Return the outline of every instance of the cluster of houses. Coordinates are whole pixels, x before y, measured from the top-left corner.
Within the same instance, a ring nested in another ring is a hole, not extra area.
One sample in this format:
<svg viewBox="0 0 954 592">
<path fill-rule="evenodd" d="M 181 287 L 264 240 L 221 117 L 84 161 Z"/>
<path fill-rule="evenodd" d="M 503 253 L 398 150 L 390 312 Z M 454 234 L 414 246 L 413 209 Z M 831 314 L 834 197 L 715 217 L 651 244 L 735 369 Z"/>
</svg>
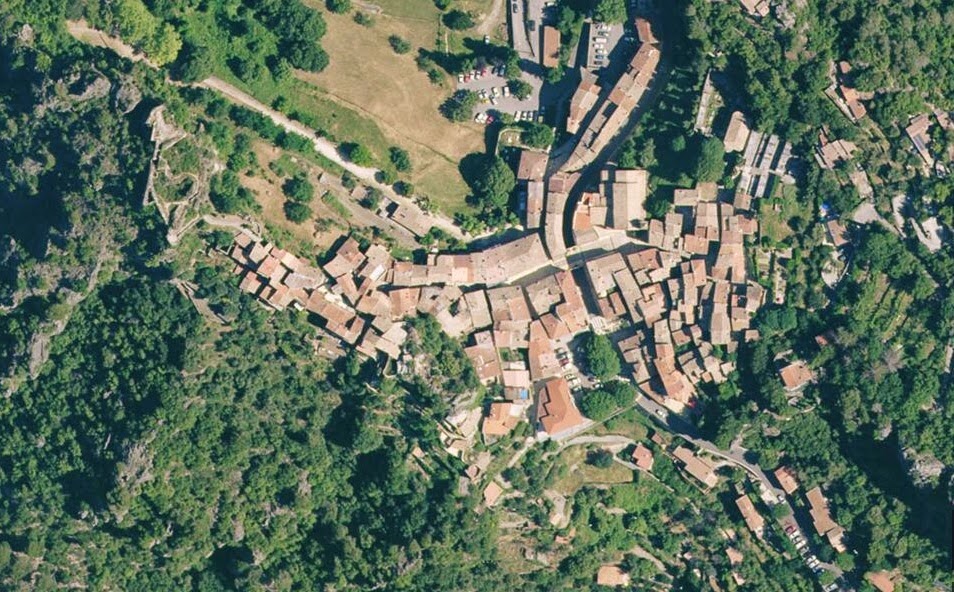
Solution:
<svg viewBox="0 0 954 592">
<path fill-rule="evenodd" d="M 805 495 L 809 505 L 809 512 L 814 527 L 819 536 L 826 538 L 834 550 L 840 553 L 847 550 L 843 540 L 845 530 L 835 522 L 831 516 L 828 506 L 828 502 L 819 486 L 807 491 Z M 774 475 L 786 494 L 793 495 L 801 487 L 791 468 L 783 466 L 775 470 Z"/>
<path fill-rule="evenodd" d="M 626 70 L 603 100 L 599 101 L 600 88 L 592 77 L 583 72 L 581 82 L 572 99 L 567 125 L 579 130 L 584 119 L 589 118 L 589 122 L 567 162 L 565 169 L 571 171 L 579 170 L 592 162 L 624 125 L 646 91 L 654 75 L 661 56 L 648 22 L 638 18 L 637 31 L 643 31 L 640 45 Z"/>
<path fill-rule="evenodd" d="M 724 360 L 718 351 L 732 353 L 741 339 L 756 340 L 759 333 L 750 327 L 752 317 L 764 302 L 766 290 L 746 275 L 745 238 L 758 230 L 757 222 L 748 210 L 750 200 L 743 194 L 734 194 L 732 202 L 720 201 L 714 184 L 704 184 L 689 190 L 677 190 L 675 211 L 668 213 L 664 220 L 651 220 L 647 226 L 643 248 L 621 248 L 587 260 L 583 265 L 600 315 L 606 319 L 619 319 L 635 329 L 618 342 L 633 379 L 643 391 L 677 411 L 692 403 L 696 385 L 700 382 L 722 382 L 733 369 L 732 363 Z M 580 205 L 589 212 L 579 217 L 592 219 L 594 198 Z"/>
</svg>

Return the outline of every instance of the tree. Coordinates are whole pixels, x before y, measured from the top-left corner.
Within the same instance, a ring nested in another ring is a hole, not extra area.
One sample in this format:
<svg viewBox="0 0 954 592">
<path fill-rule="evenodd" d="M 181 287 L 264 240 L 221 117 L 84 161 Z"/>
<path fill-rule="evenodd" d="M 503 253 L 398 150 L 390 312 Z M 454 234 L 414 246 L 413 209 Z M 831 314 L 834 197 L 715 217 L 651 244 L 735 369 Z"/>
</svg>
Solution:
<svg viewBox="0 0 954 592">
<path fill-rule="evenodd" d="M 525 125 L 521 133 L 521 141 L 528 146 L 541 149 L 547 148 L 554 142 L 554 134 L 553 130 L 550 126 L 540 123 L 532 122 Z"/>
<path fill-rule="evenodd" d="M 601 380 L 605 380 L 617 376 L 621 373 L 621 364 L 618 354 L 610 340 L 607 336 L 591 332 L 584 341 L 582 349 L 585 364 L 590 373 Z"/>
<path fill-rule="evenodd" d="M 594 390 L 585 394 L 580 401 L 580 411 L 587 417 L 595 421 L 601 421 L 609 417 L 616 408 L 612 395 L 603 390 Z"/>
<path fill-rule="evenodd" d="M 484 208 L 501 210 L 506 207 L 509 201 L 510 195 L 516 184 L 516 178 L 509 165 L 498 156 L 492 155 L 487 155 L 484 160 L 481 172 L 472 182 L 472 188 L 478 200 Z"/>
<path fill-rule="evenodd" d="M 406 54 L 411 51 L 412 46 L 408 41 L 397 35 L 391 35 L 388 39 L 390 45 L 395 52 L 399 54 Z"/>
<path fill-rule="evenodd" d="M 411 196 L 414 191 L 414 186 L 412 183 L 405 181 L 399 181 L 394 184 L 394 188 L 395 192 L 401 195 L 407 196 Z"/>
<path fill-rule="evenodd" d="M 610 451 L 601 448 L 590 452 L 587 457 L 587 461 L 595 467 L 605 469 L 610 467 L 613 465 L 614 459 L 613 455 Z"/>
<path fill-rule="evenodd" d="M 342 144 L 341 147 L 348 159 L 356 165 L 368 167 L 374 165 L 375 161 L 374 156 L 368 148 L 359 143 L 348 143 L 346 144 Z"/>
<path fill-rule="evenodd" d="M 194 82 L 202 80 L 210 76 L 214 69 L 214 62 L 210 51 L 206 46 L 190 43 L 186 43 L 180 51 L 174 71 L 174 75 L 179 79 L 186 82 Z"/>
<path fill-rule="evenodd" d="M 409 172 L 412 168 L 412 164 L 408 152 L 397 146 L 392 146 L 389 150 L 389 159 L 396 169 L 400 172 Z"/>
<path fill-rule="evenodd" d="M 283 206 L 284 211 L 287 219 L 295 223 L 302 223 L 312 216 L 312 212 L 309 206 L 304 203 L 293 201 L 286 201 Z"/>
<path fill-rule="evenodd" d="M 334 13 L 339 14 L 343 14 L 348 12 L 351 10 L 352 6 L 351 0 L 326 0 L 326 6 L 328 10 Z"/>
<path fill-rule="evenodd" d="M 300 173 L 287 180 L 282 186 L 283 193 L 291 200 L 300 203 L 306 204 L 312 201 L 314 194 L 314 187 L 305 174 Z"/>
<path fill-rule="evenodd" d="M 509 89 L 513 95 L 520 100 L 524 100 L 530 97 L 533 91 L 533 87 L 525 81 L 521 79 L 512 79 L 507 82 Z"/>
<path fill-rule="evenodd" d="M 722 142 L 718 138 L 712 137 L 707 137 L 700 143 L 694 168 L 694 176 L 697 182 L 713 182 L 718 181 L 721 177 L 725 167 L 724 158 L 725 151 Z"/>
<path fill-rule="evenodd" d="M 624 23 L 627 19 L 627 12 L 624 0 L 598 0 L 594 12 L 594 19 L 599 22 L 610 23 Z"/>
<path fill-rule="evenodd" d="M 467 12 L 457 9 L 455 9 L 445 14 L 442 19 L 443 23 L 449 28 L 453 30 L 465 30 L 473 27 L 475 24 L 473 17 Z"/>
<path fill-rule="evenodd" d="M 450 120 L 456 122 L 465 122 L 470 120 L 473 114 L 473 110 L 479 100 L 478 95 L 472 91 L 464 90 L 458 90 L 442 104 L 440 110 L 443 115 Z"/>
</svg>

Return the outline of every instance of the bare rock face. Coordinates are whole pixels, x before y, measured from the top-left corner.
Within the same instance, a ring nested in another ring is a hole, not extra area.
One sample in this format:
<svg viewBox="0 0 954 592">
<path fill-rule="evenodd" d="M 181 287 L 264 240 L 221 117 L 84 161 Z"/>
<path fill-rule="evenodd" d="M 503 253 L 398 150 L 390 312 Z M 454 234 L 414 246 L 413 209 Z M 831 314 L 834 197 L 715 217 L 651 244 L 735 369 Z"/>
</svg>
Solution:
<svg viewBox="0 0 954 592">
<path fill-rule="evenodd" d="M 931 453 L 919 453 L 911 448 L 906 448 L 901 451 L 902 459 L 906 467 L 913 484 L 919 487 L 930 487 L 936 485 L 946 466 Z"/>
<path fill-rule="evenodd" d="M 130 77 L 123 77 L 116 87 L 114 98 L 114 107 L 123 113 L 127 114 L 136 108 L 142 99 L 142 93 Z"/>
</svg>

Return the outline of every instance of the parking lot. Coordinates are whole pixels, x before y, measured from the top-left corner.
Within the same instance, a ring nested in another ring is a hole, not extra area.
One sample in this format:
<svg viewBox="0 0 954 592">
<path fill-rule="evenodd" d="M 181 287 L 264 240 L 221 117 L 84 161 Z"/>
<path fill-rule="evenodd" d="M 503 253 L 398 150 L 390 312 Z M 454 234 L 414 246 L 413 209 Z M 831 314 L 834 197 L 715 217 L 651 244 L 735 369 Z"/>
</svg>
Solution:
<svg viewBox="0 0 954 592">
<path fill-rule="evenodd" d="M 821 575 L 825 570 L 824 566 L 812 552 L 808 542 L 794 520 L 783 522 L 785 534 L 793 545 L 806 565 L 817 576 Z M 825 592 L 834 592 L 840 589 L 836 583 L 832 583 L 823 588 Z"/>
<path fill-rule="evenodd" d="M 521 78 L 532 86 L 533 91 L 527 99 L 520 100 L 511 94 L 507 88 L 507 80 L 503 75 L 502 70 L 488 66 L 481 72 L 475 72 L 476 77 L 469 73 L 458 78 L 458 88 L 473 91 L 482 96 L 481 101 L 475 109 L 475 115 L 495 111 L 512 115 L 521 114 L 518 119 L 530 119 L 521 115 L 540 112 L 540 90 L 543 84 L 543 80 L 525 73 Z"/>
</svg>

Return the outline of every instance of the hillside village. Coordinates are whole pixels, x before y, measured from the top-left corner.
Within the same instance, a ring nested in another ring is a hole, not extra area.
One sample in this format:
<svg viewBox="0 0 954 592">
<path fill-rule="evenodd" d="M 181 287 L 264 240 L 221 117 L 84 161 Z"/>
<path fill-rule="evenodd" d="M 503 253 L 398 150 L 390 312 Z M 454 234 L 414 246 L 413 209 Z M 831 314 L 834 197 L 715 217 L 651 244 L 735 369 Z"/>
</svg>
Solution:
<svg viewBox="0 0 954 592">
<path fill-rule="evenodd" d="M 565 127 L 573 136 L 568 153 L 521 150 L 515 174 L 524 199 L 522 236 L 469 252 L 430 252 L 417 261 L 397 260 L 383 244 L 342 236 L 323 263 L 308 261 L 240 231 L 228 253 L 243 290 L 274 310 L 290 308 L 307 313 L 322 334 L 318 352 L 333 359 L 352 348 L 367 357 L 390 359 L 402 373 L 427 371 L 407 348 L 414 337 L 411 319 L 430 315 L 447 335 L 459 341 L 479 380 L 495 397 L 489 405 L 475 406 L 472 398 L 455 392 L 453 408 L 440 427 L 445 450 L 466 463 L 461 487 L 479 484 L 487 508 L 515 493 L 505 479 L 487 472 L 496 459 L 483 448 L 528 425 L 534 441 L 568 442 L 598 424 L 579 411 L 580 396 L 599 385 L 581 354 L 581 343 L 591 333 L 609 336 L 625 364 L 621 378 L 638 388 L 639 396 L 665 410 L 656 413 L 692 414 L 702 385 L 722 383 L 735 369 L 733 354 L 741 342 L 760 339 L 751 321 L 764 303 L 784 304 L 791 248 L 763 248 L 757 206 L 782 184 L 794 184 L 792 146 L 775 136 L 753 130 L 743 112 L 733 111 L 722 138 L 726 151 L 740 154 L 733 190 L 712 182 L 674 191 L 672 209 L 661 219 L 648 216 L 649 172 L 603 164 L 596 185 L 580 189 L 581 171 L 606 150 L 650 86 L 661 55 L 648 20 L 639 17 L 635 24 L 641 42 L 626 70 L 614 83 L 585 70 L 571 99 Z M 678 464 L 696 487 L 707 491 L 719 486 L 718 468 L 732 464 L 706 450 L 672 445 L 656 435 L 650 449 L 639 442 L 630 454 L 634 470 L 652 472 L 654 455 L 664 454 Z M 753 477 L 753 494 L 769 507 L 788 504 L 798 485 L 794 476 L 779 469 L 773 478 Z M 831 520 L 823 493 L 817 487 L 806 495 L 815 531 L 843 553 L 843 530 Z M 432 225 L 429 215 L 406 203 L 385 204 L 377 212 L 422 238 Z M 803 361 L 779 357 L 778 378 L 794 398 L 814 377 Z M 851 158 L 853 144 L 820 133 L 816 160 L 829 169 Z M 763 538 L 765 519 L 744 491 L 734 502 L 753 536 Z M 795 519 L 785 518 L 778 523 L 812 569 L 822 572 Z M 614 565 L 603 565 L 596 582 L 611 586 L 628 584 L 629 574 Z M 834 248 L 847 247 L 846 229 L 833 218 L 826 225 Z M 849 89 L 842 87 L 834 98 L 862 117 Z M 698 121 L 704 121 L 712 90 L 707 81 L 698 105 Z M 863 198 L 871 187 L 862 169 L 850 177 Z"/>
</svg>

